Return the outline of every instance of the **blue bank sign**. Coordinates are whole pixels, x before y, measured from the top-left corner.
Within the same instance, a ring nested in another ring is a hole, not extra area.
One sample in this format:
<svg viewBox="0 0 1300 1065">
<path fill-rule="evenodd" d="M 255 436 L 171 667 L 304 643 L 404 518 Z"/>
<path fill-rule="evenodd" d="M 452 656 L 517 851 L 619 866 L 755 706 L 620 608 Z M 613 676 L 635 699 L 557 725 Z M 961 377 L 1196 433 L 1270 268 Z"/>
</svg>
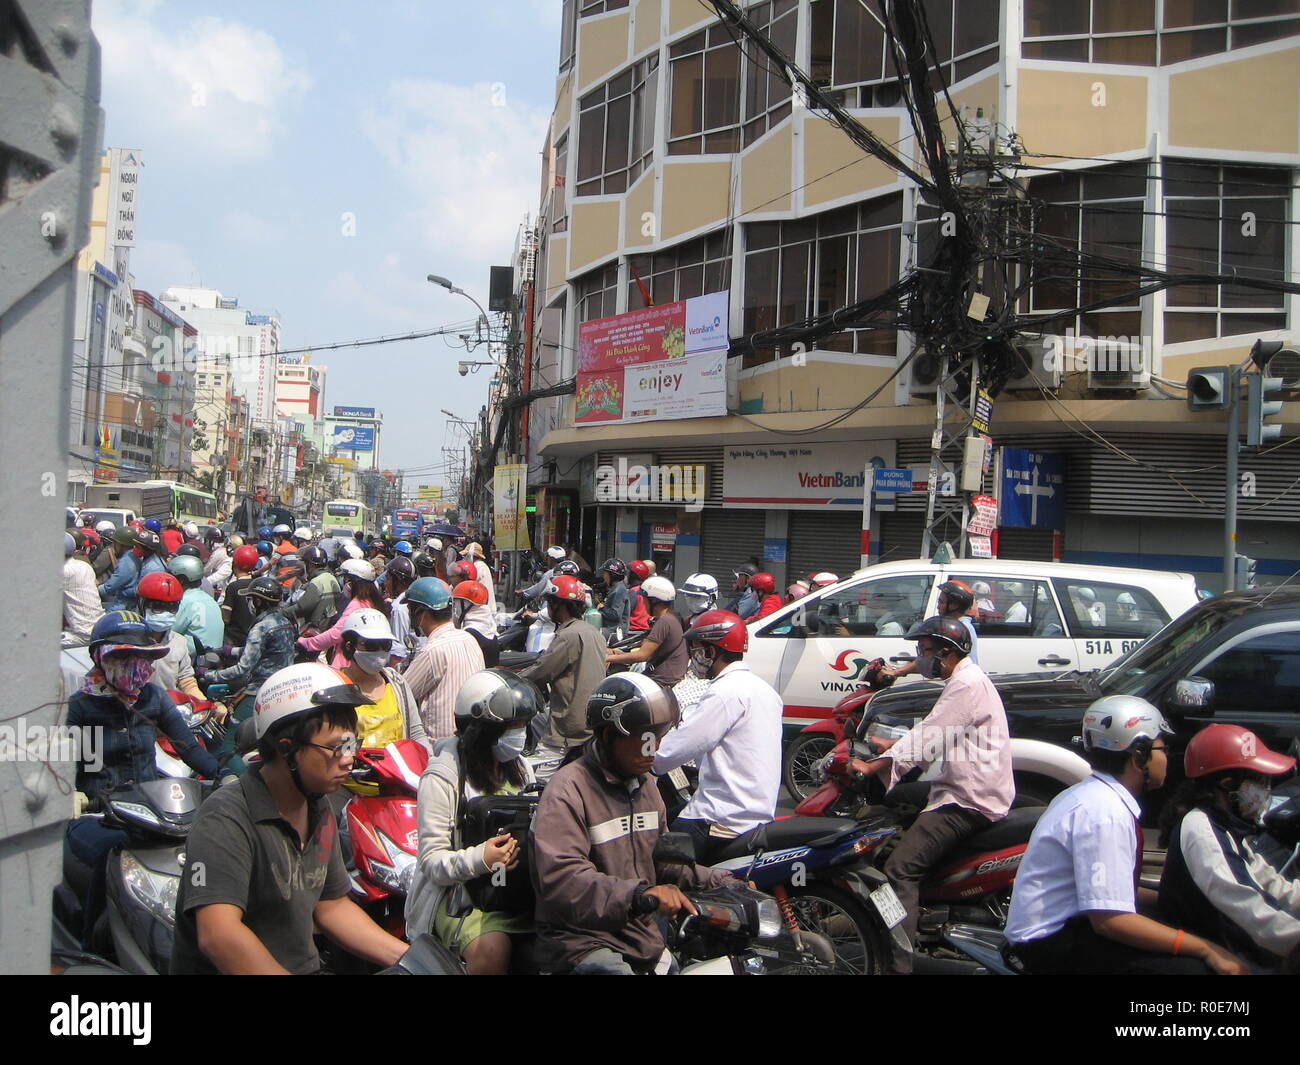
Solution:
<svg viewBox="0 0 1300 1065">
<path fill-rule="evenodd" d="M 1063 530 L 1065 523 L 1065 497 L 1063 459 L 1060 455 L 1003 447 L 999 524 L 1006 527 Z"/>
<path fill-rule="evenodd" d="M 347 425 L 338 425 L 334 427 L 333 446 L 336 451 L 374 451 L 375 428 Z"/>
</svg>

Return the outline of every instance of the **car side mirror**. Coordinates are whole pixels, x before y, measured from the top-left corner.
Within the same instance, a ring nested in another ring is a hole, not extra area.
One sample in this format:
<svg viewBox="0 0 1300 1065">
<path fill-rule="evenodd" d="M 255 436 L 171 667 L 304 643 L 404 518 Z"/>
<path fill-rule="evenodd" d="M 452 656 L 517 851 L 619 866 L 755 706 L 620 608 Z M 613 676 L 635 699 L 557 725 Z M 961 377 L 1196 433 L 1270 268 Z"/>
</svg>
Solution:
<svg viewBox="0 0 1300 1065">
<path fill-rule="evenodd" d="M 656 843 L 652 855 L 655 864 L 672 864 L 693 865 L 696 861 L 696 851 L 693 837 L 687 833 L 679 832 L 665 832 Z"/>
<path fill-rule="evenodd" d="M 1168 709 L 1180 711 L 1202 710 L 1211 707 L 1214 695 L 1214 683 L 1206 678 L 1198 676 L 1193 676 L 1178 680 L 1167 700 Z"/>
</svg>

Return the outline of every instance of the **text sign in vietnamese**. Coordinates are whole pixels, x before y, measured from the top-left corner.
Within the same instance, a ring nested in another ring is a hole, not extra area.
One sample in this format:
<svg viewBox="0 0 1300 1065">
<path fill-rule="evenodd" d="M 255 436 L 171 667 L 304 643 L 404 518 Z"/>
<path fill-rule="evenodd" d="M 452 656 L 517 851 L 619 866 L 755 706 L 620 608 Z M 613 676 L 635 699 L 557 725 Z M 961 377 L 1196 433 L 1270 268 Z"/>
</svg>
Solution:
<svg viewBox="0 0 1300 1065">
<path fill-rule="evenodd" d="M 1000 493 L 1000 524 L 1006 527 L 1063 530 L 1065 525 L 1065 498 L 1063 461 L 1061 456 L 1022 449 L 1003 448 Z"/>
<path fill-rule="evenodd" d="M 913 488 L 913 478 L 911 469 L 889 468 L 881 468 L 874 471 L 874 477 L 873 490 L 877 492 L 911 492 Z"/>
<path fill-rule="evenodd" d="M 333 431 L 333 446 L 336 451 L 374 451 L 374 444 L 375 432 L 373 427 L 368 427 L 345 425 L 336 425 Z"/>
<path fill-rule="evenodd" d="M 728 293 L 719 292 L 584 323 L 580 326 L 575 418 L 577 424 L 616 423 L 726 415 L 726 369 Z"/>
<path fill-rule="evenodd" d="M 863 504 L 866 466 L 869 461 L 877 474 L 892 463 L 895 453 L 893 441 L 874 441 L 780 444 L 730 445 L 724 448 L 724 505 L 731 507 L 765 509 L 776 506 L 786 509 L 809 509 L 860 510 Z"/>
</svg>

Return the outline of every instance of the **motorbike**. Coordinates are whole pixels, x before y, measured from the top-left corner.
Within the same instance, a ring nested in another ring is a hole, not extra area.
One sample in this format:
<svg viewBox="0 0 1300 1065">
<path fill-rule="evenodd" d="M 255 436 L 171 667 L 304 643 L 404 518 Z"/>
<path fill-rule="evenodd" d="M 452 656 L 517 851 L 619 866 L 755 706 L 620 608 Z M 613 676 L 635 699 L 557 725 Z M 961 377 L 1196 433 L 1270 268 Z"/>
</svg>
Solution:
<svg viewBox="0 0 1300 1065">
<path fill-rule="evenodd" d="M 196 699 L 181 691 L 168 689 L 168 694 L 185 720 L 196 740 L 208 750 L 216 750 L 220 745 L 225 733 L 225 724 L 216 717 L 214 702 L 208 700 Z M 194 772 L 178 755 L 170 741 L 165 735 L 159 733 L 156 741 L 154 763 L 160 775 L 170 778 L 194 777 Z"/>
</svg>

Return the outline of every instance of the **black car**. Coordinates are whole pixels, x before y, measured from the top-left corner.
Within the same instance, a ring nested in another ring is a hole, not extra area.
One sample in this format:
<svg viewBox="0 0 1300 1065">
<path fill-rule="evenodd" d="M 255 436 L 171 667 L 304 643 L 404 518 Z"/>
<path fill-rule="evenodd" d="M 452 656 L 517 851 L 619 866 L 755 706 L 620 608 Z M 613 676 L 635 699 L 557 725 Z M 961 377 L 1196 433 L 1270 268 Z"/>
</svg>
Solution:
<svg viewBox="0 0 1300 1065">
<path fill-rule="evenodd" d="M 1152 819 L 1163 799 L 1183 777 L 1182 752 L 1193 733 L 1212 722 L 1237 724 L 1253 731 L 1274 750 L 1288 751 L 1300 736 L 1300 586 L 1230 593 L 1201 602 L 1105 669 L 1048 675 L 997 675 L 992 678 L 1004 702 L 1011 735 L 1069 747 L 1079 734 L 1083 712 L 1096 698 L 1123 693 L 1143 697 L 1161 710 L 1175 729 L 1167 785 L 1143 803 Z M 925 682 L 901 685 L 875 696 L 867 706 L 867 720 L 908 728 L 932 708 L 943 686 Z M 1017 777 L 1018 793 L 1046 801 L 1062 788 L 1058 782 L 1026 773 Z"/>
</svg>

